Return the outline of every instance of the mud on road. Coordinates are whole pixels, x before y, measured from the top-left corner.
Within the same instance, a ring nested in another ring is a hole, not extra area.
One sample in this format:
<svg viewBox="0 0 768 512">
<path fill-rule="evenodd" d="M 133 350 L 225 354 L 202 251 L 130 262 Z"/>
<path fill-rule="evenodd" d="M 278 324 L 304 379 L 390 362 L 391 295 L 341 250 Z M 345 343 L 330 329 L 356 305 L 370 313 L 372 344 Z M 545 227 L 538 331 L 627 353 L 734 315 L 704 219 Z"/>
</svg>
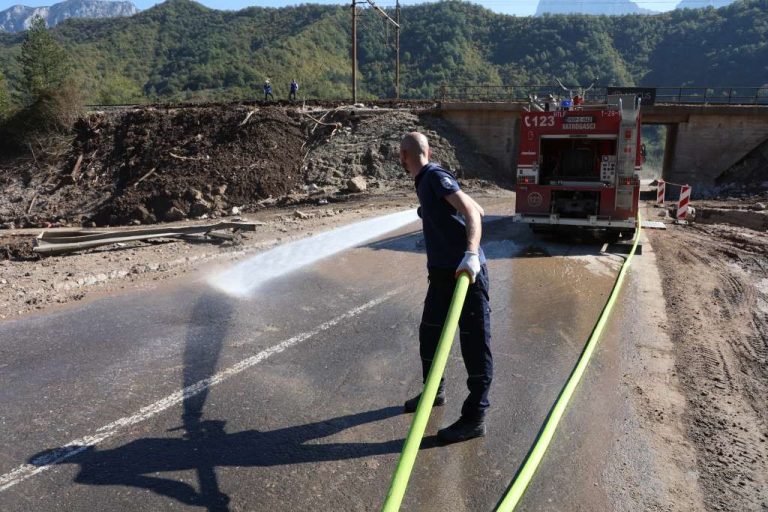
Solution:
<svg viewBox="0 0 768 512">
<path fill-rule="evenodd" d="M 699 477 L 707 509 L 721 511 L 763 511 L 768 509 L 768 233 L 719 224 L 672 226 L 666 231 L 648 233 L 658 257 L 669 324 L 666 329 L 673 341 L 676 361 L 675 366 L 687 401 L 687 410 L 684 419 L 688 437 L 695 447 Z"/>
<path fill-rule="evenodd" d="M 191 243 L 178 240 L 158 240 L 150 242 L 132 242 L 71 254 L 38 259 L 31 252 L 30 239 L 41 230 L 17 230 L 14 235 L 0 235 L 0 247 L 13 252 L 11 260 L 0 257 L 0 321 L 35 312 L 40 312 L 122 291 L 156 288 L 162 281 L 184 275 L 206 265 L 224 264 L 290 241 L 370 217 L 416 207 L 416 196 L 411 190 L 391 190 L 385 193 L 358 194 L 343 203 L 315 204 L 267 208 L 241 216 L 243 220 L 259 223 L 255 232 L 245 232 L 240 243 L 215 245 L 203 242 Z M 470 182 L 464 189 L 481 200 L 493 198 L 514 203 L 514 193 L 480 182 Z"/>
<path fill-rule="evenodd" d="M 283 243 L 340 225 L 397 209 L 401 210 L 412 206 L 412 200 L 404 195 L 378 199 L 374 208 L 371 202 L 355 201 L 343 205 L 307 206 L 296 208 L 272 208 L 243 216 L 243 220 L 259 223 L 255 232 L 244 232 L 242 241 L 237 244 L 190 243 L 179 240 L 159 240 L 148 242 L 130 242 L 116 246 L 109 246 L 73 254 L 34 259 L 0 260 L 0 321 L 33 312 L 43 312 L 50 309 L 123 291 L 155 288 L 166 280 L 186 274 L 204 265 L 213 265 L 245 257 Z M 0 241 L 5 247 L 19 251 L 16 256 L 30 252 L 30 239 L 34 231 L 25 229 L 26 235 L 0 236 Z"/>
</svg>

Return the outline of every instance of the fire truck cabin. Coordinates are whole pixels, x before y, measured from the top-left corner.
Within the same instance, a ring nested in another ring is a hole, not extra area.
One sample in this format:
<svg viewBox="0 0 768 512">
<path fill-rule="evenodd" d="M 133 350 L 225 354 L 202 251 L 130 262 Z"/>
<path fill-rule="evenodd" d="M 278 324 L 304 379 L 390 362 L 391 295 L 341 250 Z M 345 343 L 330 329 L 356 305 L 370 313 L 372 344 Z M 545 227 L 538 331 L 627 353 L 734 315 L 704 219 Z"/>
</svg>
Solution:
<svg viewBox="0 0 768 512">
<path fill-rule="evenodd" d="M 580 110 L 542 111 L 523 112 L 521 122 L 520 152 L 518 158 L 515 220 L 533 225 L 558 225 L 587 226 L 628 232 L 635 228 L 639 197 L 639 171 L 642 165 L 640 103 L 634 95 L 608 96 L 607 105 L 583 105 Z"/>
</svg>

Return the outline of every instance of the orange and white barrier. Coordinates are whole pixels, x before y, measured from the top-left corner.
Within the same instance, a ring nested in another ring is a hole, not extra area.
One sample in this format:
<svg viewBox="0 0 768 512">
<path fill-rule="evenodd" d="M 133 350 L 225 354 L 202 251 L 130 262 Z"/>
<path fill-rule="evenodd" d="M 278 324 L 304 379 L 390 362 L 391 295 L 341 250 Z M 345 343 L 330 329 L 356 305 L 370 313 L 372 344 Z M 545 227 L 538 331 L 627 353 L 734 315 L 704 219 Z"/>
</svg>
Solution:
<svg viewBox="0 0 768 512">
<path fill-rule="evenodd" d="M 676 216 L 677 220 L 686 220 L 688 214 L 691 191 L 691 187 L 688 185 L 682 185 L 681 187 Z"/>
<path fill-rule="evenodd" d="M 657 182 L 657 200 L 656 204 L 663 207 L 665 200 L 665 182 L 660 179 Z"/>
</svg>

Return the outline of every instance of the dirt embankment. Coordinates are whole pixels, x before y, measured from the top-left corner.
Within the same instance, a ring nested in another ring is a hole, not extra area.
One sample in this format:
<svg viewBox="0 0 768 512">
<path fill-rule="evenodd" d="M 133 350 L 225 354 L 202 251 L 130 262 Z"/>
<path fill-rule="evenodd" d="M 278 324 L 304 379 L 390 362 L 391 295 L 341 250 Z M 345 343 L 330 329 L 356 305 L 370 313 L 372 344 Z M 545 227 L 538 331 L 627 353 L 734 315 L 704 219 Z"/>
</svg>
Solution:
<svg viewBox="0 0 768 512">
<path fill-rule="evenodd" d="M 331 111 L 319 121 L 326 123 L 338 123 L 343 127 L 331 137 L 320 139 L 313 144 L 304 165 L 305 182 L 333 188 L 344 188 L 347 180 L 356 176 L 364 176 L 374 190 L 382 190 L 393 187 L 411 188 L 412 182 L 399 163 L 399 145 L 403 133 L 417 130 L 428 136 L 433 154 L 432 159 L 461 179 L 492 179 L 495 175 L 495 162 L 480 155 L 469 141 L 445 121 L 427 112 L 390 111 L 386 112 L 366 111 L 361 112 Z"/>
<path fill-rule="evenodd" d="M 725 224 L 763 232 L 768 230 L 768 192 L 761 195 L 752 195 L 741 199 L 697 201 L 696 206 L 696 222 L 700 224 Z"/>
<path fill-rule="evenodd" d="M 0 215 L 6 223 L 29 226 L 51 223 L 69 224 L 124 225 L 136 220 L 145 225 L 161 221 L 178 221 L 185 217 L 220 216 L 233 206 L 248 204 L 266 197 L 283 195 L 295 188 L 300 179 L 301 147 L 305 139 L 300 117 L 278 108 L 268 108 L 255 111 L 242 107 L 224 109 L 204 107 L 195 109 L 160 110 L 145 109 L 116 113 L 92 114 L 78 121 L 74 127 L 74 139 L 68 153 L 58 161 L 41 162 L 22 159 L 8 162 L 2 170 L 2 187 L 8 200 L 0 204 Z"/>
<path fill-rule="evenodd" d="M 76 123 L 71 148 L 57 156 L 0 159 L 0 225 L 7 228 L 58 225 L 109 226 L 179 221 L 185 218 L 222 217 L 236 210 L 253 211 L 263 206 L 305 201 L 310 194 L 315 201 L 348 191 L 350 178 L 362 177 L 363 185 L 352 190 L 372 193 L 410 185 L 399 163 L 399 139 L 406 130 L 426 131 L 433 143 L 435 158 L 463 178 L 493 177 L 493 163 L 476 156 L 466 141 L 449 125 L 421 111 L 346 107 L 305 109 L 275 106 L 220 105 L 178 108 L 146 108 L 90 114 Z"/>
<path fill-rule="evenodd" d="M 733 195 L 744 196 L 753 194 L 758 191 L 768 192 L 768 140 L 765 140 L 730 168 L 724 171 L 715 181 L 717 194 L 721 196 Z"/>
<path fill-rule="evenodd" d="M 705 225 L 671 226 L 668 231 L 648 233 L 658 255 L 669 319 L 668 329 L 674 343 L 676 366 L 688 404 L 685 420 L 688 436 L 696 448 L 698 468 L 708 510 L 768 510 L 768 233 L 720 224 Z"/>
</svg>

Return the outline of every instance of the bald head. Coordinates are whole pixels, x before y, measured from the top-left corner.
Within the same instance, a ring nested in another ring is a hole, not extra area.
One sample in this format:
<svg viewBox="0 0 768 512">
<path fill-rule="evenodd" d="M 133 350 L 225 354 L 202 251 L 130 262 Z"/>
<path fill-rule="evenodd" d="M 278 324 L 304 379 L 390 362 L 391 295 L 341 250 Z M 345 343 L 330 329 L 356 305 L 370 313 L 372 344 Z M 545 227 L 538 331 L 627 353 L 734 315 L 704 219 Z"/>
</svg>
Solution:
<svg viewBox="0 0 768 512">
<path fill-rule="evenodd" d="M 425 135 L 418 132 L 411 132 L 404 135 L 401 141 L 400 150 L 400 157 L 401 163 L 411 176 L 415 177 L 418 173 L 429 161 L 431 154 L 428 141 Z"/>
<path fill-rule="evenodd" d="M 410 155 L 418 158 L 423 155 L 428 157 L 429 145 L 426 136 L 418 132 L 411 132 L 404 135 L 401 141 L 401 149 L 405 151 Z"/>
</svg>

